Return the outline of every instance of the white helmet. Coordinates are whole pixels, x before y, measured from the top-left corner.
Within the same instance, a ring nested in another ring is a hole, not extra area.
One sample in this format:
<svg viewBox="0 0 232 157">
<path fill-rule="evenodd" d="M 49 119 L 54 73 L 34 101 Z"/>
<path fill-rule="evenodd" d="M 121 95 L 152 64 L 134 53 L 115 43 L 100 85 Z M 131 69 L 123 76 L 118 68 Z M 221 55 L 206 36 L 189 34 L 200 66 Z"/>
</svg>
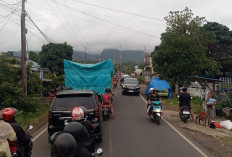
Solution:
<svg viewBox="0 0 232 157">
<path fill-rule="evenodd" d="M 154 89 L 155 88 L 150 88 L 149 91 L 153 91 Z"/>
</svg>

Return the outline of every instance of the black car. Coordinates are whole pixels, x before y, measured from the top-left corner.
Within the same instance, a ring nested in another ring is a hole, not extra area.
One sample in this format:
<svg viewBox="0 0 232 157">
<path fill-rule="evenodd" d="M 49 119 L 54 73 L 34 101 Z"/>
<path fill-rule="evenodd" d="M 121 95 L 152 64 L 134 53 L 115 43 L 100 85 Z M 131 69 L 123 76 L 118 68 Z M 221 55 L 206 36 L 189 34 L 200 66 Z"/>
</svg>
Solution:
<svg viewBox="0 0 232 157">
<path fill-rule="evenodd" d="M 126 78 L 125 77 L 124 82 L 122 86 L 122 95 L 126 94 L 127 93 L 134 93 L 138 95 L 140 94 L 140 87 L 137 79 L 135 78 Z"/>
<path fill-rule="evenodd" d="M 92 122 L 92 123 L 96 125 L 96 127 L 92 133 L 91 132 L 92 137 L 93 135 L 97 141 L 100 142 L 102 141 L 102 128 L 100 116 L 100 108 L 98 100 L 98 95 L 92 91 L 90 90 L 66 90 L 59 92 L 56 96 L 50 107 L 49 113 L 49 117 L 48 132 L 50 137 L 54 132 L 60 131 L 64 130 L 63 129 L 68 123 L 71 119 L 71 111 L 74 107 L 83 106 L 87 108 L 88 120 Z"/>
</svg>

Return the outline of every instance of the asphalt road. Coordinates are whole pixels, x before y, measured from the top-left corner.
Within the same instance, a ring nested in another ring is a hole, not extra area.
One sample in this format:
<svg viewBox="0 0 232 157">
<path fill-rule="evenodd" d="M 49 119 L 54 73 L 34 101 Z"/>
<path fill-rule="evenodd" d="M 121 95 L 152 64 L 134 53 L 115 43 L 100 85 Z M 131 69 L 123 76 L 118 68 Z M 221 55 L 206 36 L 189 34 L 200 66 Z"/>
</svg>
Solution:
<svg viewBox="0 0 232 157">
<path fill-rule="evenodd" d="M 190 139 L 188 139 L 191 144 L 187 142 L 163 120 L 161 120 L 161 124 L 159 126 L 155 123 L 145 114 L 146 110 L 146 104 L 143 99 L 139 96 L 129 95 L 122 95 L 120 86 L 115 91 L 114 110 L 115 108 L 115 119 L 111 119 L 103 122 L 103 143 L 96 145 L 97 148 L 101 147 L 103 149 L 104 153 L 103 157 L 146 157 L 150 156 L 163 157 L 184 157 L 186 156 L 191 157 L 206 156 L 213 156 L 198 144 Z M 33 150 L 32 157 L 43 157 L 50 156 L 50 146 L 47 139 L 48 135 L 47 131 L 43 130 L 45 128 L 41 128 L 38 132 L 44 131 L 38 138 L 34 139 L 34 145 Z M 199 153 L 196 149 L 200 150 L 204 153 L 203 155 Z"/>
</svg>

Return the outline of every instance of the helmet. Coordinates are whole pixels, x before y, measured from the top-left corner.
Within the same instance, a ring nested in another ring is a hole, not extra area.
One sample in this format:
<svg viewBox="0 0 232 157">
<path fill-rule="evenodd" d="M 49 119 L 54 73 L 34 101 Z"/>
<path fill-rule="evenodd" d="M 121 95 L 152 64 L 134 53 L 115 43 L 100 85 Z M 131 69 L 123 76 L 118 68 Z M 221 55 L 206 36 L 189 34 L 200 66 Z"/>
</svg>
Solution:
<svg viewBox="0 0 232 157">
<path fill-rule="evenodd" d="M 13 122 L 15 121 L 15 116 L 17 112 L 18 111 L 14 108 L 5 108 L 1 110 L 3 118 L 4 121 Z"/>
<path fill-rule="evenodd" d="M 77 147 L 77 145 L 76 141 L 72 135 L 67 133 L 62 133 L 58 135 L 57 136 L 55 140 L 54 138 L 54 143 L 52 144 L 51 155 L 53 157 L 72 157 Z"/>
<path fill-rule="evenodd" d="M 78 107 L 74 107 L 71 111 L 71 116 L 72 120 L 78 120 L 76 121 L 84 119 L 84 112 L 82 108 Z"/>
<path fill-rule="evenodd" d="M 84 135 L 84 127 L 81 123 L 77 122 L 72 122 L 70 123 L 64 127 L 63 132 L 71 134 L 76 140 L 78 142 L 81 140 Z"/>
<path fill-rule="evenodd" d="M 106 88 L 105 91 L 106 93 L 110 93 L 110 89 L 108 88 Z"/>
<path fill-rule="evenodd" d="M 148 89 L 151 91 L 152 91 L 155 89 L 153 88 Z"/>
</svg>

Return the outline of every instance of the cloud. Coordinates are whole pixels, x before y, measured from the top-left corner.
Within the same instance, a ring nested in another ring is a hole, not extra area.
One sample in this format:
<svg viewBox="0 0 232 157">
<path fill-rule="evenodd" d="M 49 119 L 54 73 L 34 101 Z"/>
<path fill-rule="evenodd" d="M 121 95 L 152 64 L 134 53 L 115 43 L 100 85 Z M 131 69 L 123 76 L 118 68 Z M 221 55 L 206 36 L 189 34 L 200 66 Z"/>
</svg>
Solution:
<svg viewBox="0 0 232 157">
<path fill-rule="evenodd" d="M 156 20 L 120 13 L 75 2 L 75 0 L 56 0 L 57 4 L 54 0 L 42 0 L 38 1 L 28 1 L 26 4 L 26 8 L 28 13 L 41 30 L 48 36 L 51 41 L 61 43 L 66 42 L 74 47 L 75 50 L 83 51 L 85 45 L 91 46 L 90 52 L 97 52 L 101 51 L 105 48 L 119 48 L 121 44 L 123 49 L 143 50 L 143 47 L 146 46 L 147 51 L 152 51 L 155 45 L 159 45 L 160 41 L 159 36 L 165 31 L 166 23 L 162 19 L 168 15 L 170 10 L 171 11 L 183 10 L 185 7 L 189 7 L 193 12 L 195 16 L 207 17 L 206 20 L 218 22 L 227 26 L 232 30 L 231 11 L 232 2 L 229 0 L 214 1 L 210 0 L 174 0 L 167 0 L 163 1 L 157 0 L 148 0 L 144 1 L 138 0 L 119 0 L 115 1 L 103 0 L 80 0 L 80 1 L 94 4 L 128 12 L 139 14 L 146 16 L 157 18 L 162 20 Z M 16 50 L 20 50 L 21 41 L 20 40 L 20 26 L 11 22 L 10 21 L 0 33 L 0 42 L 4 44 L 0 44 L 0 51 Z M 33 50 L 40 51 L 43 44 L 47 44 L 47 42 L 34 26 L 27 21 L 27 29 L 32 32 L 27 34 L 29 50 Z M 121 28 L 106 22 L 102 20 L 105 20 L 115 24 L 158 37 L 157 38 L 134 32 L 130 30 Z M 1 8 L 0 9 L 1 13 L 9 13 Z M 12 16 L 18 20 L 21 18 L 17 15 Z M 14 0 L 8 0 L 7 3 L 15 3 Z M 1 28 L 2 23 L 0 25 Z"/>
</svg>

